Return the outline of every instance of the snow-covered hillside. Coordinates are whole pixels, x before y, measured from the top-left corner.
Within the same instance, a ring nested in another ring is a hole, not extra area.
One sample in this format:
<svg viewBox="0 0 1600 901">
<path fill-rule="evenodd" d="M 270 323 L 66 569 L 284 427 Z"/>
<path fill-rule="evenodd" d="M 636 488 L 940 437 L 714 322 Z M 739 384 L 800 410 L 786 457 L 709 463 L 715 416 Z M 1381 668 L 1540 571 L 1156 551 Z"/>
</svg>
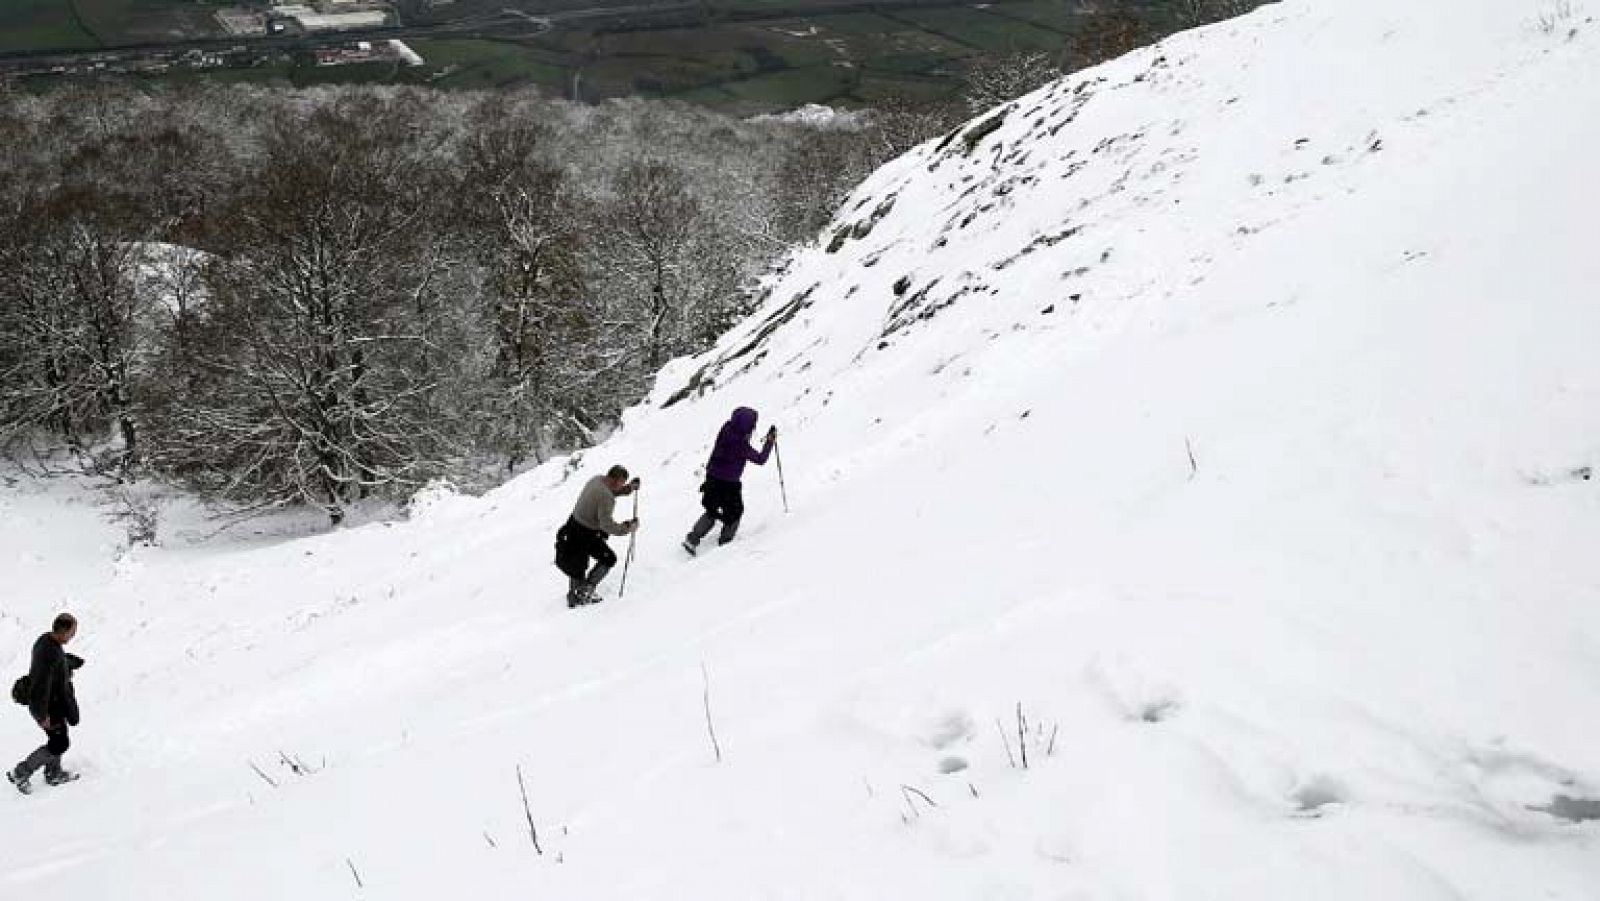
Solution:
<svg viewBox="0 0 1600 901">
<path fill-rule="evenodd" d="M 613 440 L 573 461 L 557 461 L 480 500 L 437 495 L 410 520 L 249 550 L 139 550 L 110 569 L 91 525 L 73 528 L 82 553 L 39 547 L 0 624 L 10 675 L 54 610 L 67 603 L 82 616 L 78 784 L 0 799 L 0 898 L 851 898 L 1600 899 L 1600 751 L 1600 491 L 1587 475 L 1600 460 L 1600 264 L 1590 217 L 1600 201 L 1600 28 L 1583 11 L 1500 0 L 1290 0 L 1064 80 L 910 154 L 870 178 L 818 246 L 798 253 L 760 311 L 704 358 L 674 364 Z M 643 530 L 626 597 L 568 612 L 550 546 L 583 477 L 619 461 L 643 475 Z M 694 518 L 699 469 L 719 421 L 741 403 L 781 426 L 791 514 L 769 469 L 747 474 L 748 521 L 739 543 L 686 561 L 676 543 Z M 0 748 L 21 757 L 37 734 L 17 709 L 0 721 Z M 40 568 L 60 557 L 91 560 L 105 578 Z M 23 549 L 59 530 L 6 529 Z"/>
</svg>

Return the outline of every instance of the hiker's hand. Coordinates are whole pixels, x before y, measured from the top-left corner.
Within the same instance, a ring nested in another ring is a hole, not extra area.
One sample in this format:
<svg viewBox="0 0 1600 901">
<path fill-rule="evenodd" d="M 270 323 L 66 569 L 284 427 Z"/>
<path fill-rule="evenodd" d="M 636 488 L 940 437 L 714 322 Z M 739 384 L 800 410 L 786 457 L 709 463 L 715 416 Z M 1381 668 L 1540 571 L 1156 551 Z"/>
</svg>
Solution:
<svg viewBox="0 0 1600 901">
<path fill-rule="evenodd" d="M 777 438 L 777 430 L 775 426 L 770 426 L 766 436 L 766 441 L 769 443 L 775 442 Z"/>
<path fill-rule="evenodd" d="M 640 526 L 639 520 L 636 518 L 628 522 L 628 530 L 630 534 L 636 532 Z"/>
<path fill-rule="evenodd" d="M 38 723 L 43 730 L 48 732 L 51 728 L 51 722 L 48 716 L 39 720 Z"/>
<path fill-rule="evenodd" d="M 629 489 L 636 491 L 641 487 L 641 479 L 638 477 L 634 477 L 629 484 Z"/>
</svg>

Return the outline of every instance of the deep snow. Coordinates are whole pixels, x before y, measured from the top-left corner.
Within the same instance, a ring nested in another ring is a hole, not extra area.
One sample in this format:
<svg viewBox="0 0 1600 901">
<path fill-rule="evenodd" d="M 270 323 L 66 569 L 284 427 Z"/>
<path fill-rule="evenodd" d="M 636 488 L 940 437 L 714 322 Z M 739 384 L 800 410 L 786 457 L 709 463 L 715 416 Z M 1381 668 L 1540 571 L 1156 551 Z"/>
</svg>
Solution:
<svg viewBox="0 0 1600 901">
<path fill-rule="evenodd" d="M 479 500 L 436 493 L 408 523 L 378 524 L 266 547 L 182 546 L 113 555 L 117 536 L 63 486 L 5 489 L 6 600 L 0 635 L 12 672 L 51 613 L 68 604 L 83 616 L 79 784 L 0 800 L 0 897 L 115 898 L 551 897 L 570 898 L 1600 898 L 1600 823 L 1574 822 L 1600 792 L 1600 489 L 1581 473 L 1600 461 L 1600 261 L 1592 247 L 1600 121 L 1600 28 L 1581 10 L 1547 33 L 1536 2 L 1291 0 L 1066 79 L 886 167 L 862 186 L 830 233 L 795 257 L 759 313 L 703 358 L 675 363 L 614 439 L 574 461 L 556 461 Z M 626 597 L 567 612 L 550 545 L 583 477 L 615 461 L 643 475 L 643 530 Z M 739 403 L 780 424 L 792 514 L 783 514 L 772 467 L 747 474 L 750 515 L 739 543 L 688 562 L 677 548 L 716 424 Z M 17 710 L 0 721 L 0 746 L 21 757 L 37 735 Z M 520 765 L 544 854 L 534 853 L 516 780 Z M 1030 722 L 1026 771 L 1016 737 L 1018 704 Z M 716 764 L 706 727 L 706 689 L 724 759 Z"/>
</svg>

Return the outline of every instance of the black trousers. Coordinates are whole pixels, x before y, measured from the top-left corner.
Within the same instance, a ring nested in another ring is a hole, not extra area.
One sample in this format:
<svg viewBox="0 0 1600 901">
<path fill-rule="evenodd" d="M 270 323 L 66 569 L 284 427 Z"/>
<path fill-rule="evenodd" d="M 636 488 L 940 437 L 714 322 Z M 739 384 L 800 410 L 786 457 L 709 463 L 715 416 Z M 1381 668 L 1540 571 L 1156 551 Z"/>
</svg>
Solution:
<svg viewBox="0 0 1600 901">
<path fill-rule="evenodd" d="M 570 518 L 557 534 L 556 555 L 557 566 L 573 580 L 597 583 L 617 563 L 617 556 L 609 546 L 606 533 L 590 529 Z M 592 559 L 596 564 L 591 572 L 588 564 Z"/>
<path fill-rule="evenodd" d="M 47 777 L 61 773 L 60 758 L 70 747 L 69 727 L 64 721 L 54 720 L 52 726 L 46 731 L 47 743 L 37 749 L 17 765 L 14 772 L 19 781 L 29 779 L 35 771 L 43 767 Z"/>
<path fill-rule="evenodd" d="M 687 540 L 692 545 L 698 545 L 718 520 L 723 524 L 719 537 L 719 544 L 727 544 L 735 538 L 745 509 L 742 497 L 742 483 L 708 478 L 701 488 L 703 513 L 690 532 Z"/>
<path fill-rule="evenodd" d="M 65 754 L 71 745 L 68 725 L 64 722 L 56 722 L 47 732 L 47 742 L 46 747 L 49 752 L 58 757 Z"/>
</svg>

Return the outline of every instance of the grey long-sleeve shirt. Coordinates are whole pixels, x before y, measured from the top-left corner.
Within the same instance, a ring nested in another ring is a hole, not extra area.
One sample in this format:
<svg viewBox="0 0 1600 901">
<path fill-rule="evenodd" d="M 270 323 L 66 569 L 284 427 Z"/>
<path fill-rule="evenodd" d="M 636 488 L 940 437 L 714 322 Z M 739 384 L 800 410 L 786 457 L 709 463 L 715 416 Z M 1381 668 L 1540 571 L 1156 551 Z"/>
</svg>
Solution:
<svg viewBox="0 0 1600 901">
<path fill-rule="evenodd" d="M 616 497 L 607 484 L 604 475 L 592 477 L 585 485 L 572 511 L 572 518 L 585 527 L 605 532 L 612 535 L 621 536 L 628 534 L 628 528 L 614 519 Z"/>
</svg>

